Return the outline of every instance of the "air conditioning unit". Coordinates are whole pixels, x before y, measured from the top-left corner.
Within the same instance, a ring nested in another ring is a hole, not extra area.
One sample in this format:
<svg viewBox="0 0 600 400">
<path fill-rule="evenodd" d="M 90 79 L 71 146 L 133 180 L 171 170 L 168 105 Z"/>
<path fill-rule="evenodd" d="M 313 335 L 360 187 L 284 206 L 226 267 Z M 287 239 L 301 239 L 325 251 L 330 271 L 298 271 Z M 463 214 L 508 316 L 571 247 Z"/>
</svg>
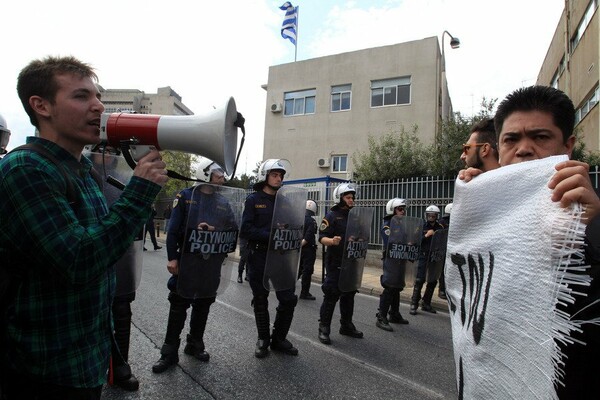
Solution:
<svg viewBox="0 0 600 400">
<path fill-rule="evenodd" d="M 330 160 L 327 158 L 319 158 L 317 162 L 318 167 L 325 168 L 330 166 Z"/>
<path fill-rule="evenodd" d="M 282 111 L 282 104 L 280 103 L 272 103 L 270 108 L 272 113 L 278 113 Z"/>
</svg>

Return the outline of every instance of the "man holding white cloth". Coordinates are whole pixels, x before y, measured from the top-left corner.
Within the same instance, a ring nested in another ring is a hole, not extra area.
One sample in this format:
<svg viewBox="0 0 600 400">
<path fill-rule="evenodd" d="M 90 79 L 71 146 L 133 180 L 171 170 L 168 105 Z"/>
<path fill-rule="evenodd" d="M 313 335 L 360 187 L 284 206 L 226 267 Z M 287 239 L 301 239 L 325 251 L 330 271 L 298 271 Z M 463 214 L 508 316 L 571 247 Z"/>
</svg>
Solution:
<svg viewBox="0 0 600 400">
<path fill-rule="evenodd" d="M 570 399 L 600 398 L 600 270 L 600 201 L 591 184 L 588 164 L 568 159 L 576 142 L 573 133 L 575 111 L 571 100 L 562 92 L 551 87 L 533 86 L 516 90 L 500 103 L 495 120 L 501 168 L 486 173 L 472 168 L 460 172 L 454 197 L 453 224 L 450 228 L 446 267 L 446 275 L 460 398 L 551 398 Z M 543 222 L 532 228 L 532 220 Z M 491 213 L 492 220 L 481 220 Z M 504 213 L 507 219 L 498 220 Z"/>
</svg>

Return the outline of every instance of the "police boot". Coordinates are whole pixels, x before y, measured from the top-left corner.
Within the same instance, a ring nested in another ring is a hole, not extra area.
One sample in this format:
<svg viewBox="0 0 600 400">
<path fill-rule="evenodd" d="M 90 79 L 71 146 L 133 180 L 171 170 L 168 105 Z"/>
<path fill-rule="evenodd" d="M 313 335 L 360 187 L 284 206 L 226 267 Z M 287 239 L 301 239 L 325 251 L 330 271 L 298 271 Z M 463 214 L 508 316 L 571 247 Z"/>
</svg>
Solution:
<svg viewBox="0 0 600 400">
<path fill-rule="evenodd" d="M 272 350 L 295 356 L 298 355 L 298 351 L 286 338 L 290 328 L 293 318 L 294 310 L 298 300 L 296 296 L 285 302 L 280 302 L 280 304 L 277 308 L 277 312 L 274 324 L 273 333 L 271 337 L 271 344 L 270 346 Z"/>
<path fill-rule="evenodd" d="M 309 284 L 305 286 L 303 282 L 302 287 L 302 289 L 299 297 L 301 298 L 299 299 L 310 300 L 316 300 L 316 297 L 312 295 L 309 291 L 310 285 L 310 281 Z"/>
<path fill-rule="evenodd" d="M 330 297 L 326 294 L 323 302 L 320 309 L 320 315 L 318 335 L 319 340 L 324 344 L 331 344 L 330 335 L 330 326 L 333 315 L 335 309 L 336 301 Z"/>
<path fill-rule="evenodd" d="M 428 282 L 426 286 L 425 292 L 421 303 L 421 309 L 424 311 L 432 313 L 436 313 L 436 311 L 431 305 L 431 301 L 437 282 L 433 281 L 435 282 Z"/>
<path fill-rule="evenodd" d="M 421 298 L 421 291 L 423 284 L 423 282 L 419 281 L 415 281 L 413 292 L 411 299 L 410 309 L 409 313 L 412 315 L 416 315 L 419 302 Z"/>
<path fill-rule="evenodd" d="M 404 319 L 399 311 L 390 311 L 388 319 L 388 322 L 392 323 L 405 324 L 409 324 L 409 320 Z"/>
<path fill-rule="evenodd" d="M 409 324 L 408 320 L 404 319 L 399 311 L 399 304 L 400 292 L 396 292 L 392 298 L 392 302 L 388 316 L 388 321 L 391 323 L 405 324 Z"/>
<path fill-rule="evenodd" d="M 439 286 L 438 297 L 443 299 L 446 300 L 447 298 L 446 292 L 445 281 L 444 271 L 443 270 L 439 280 Z"/>
<path fill-rule="evenodd" d="M 330 325 L 325 325 L 327 324 L 320 323 L 319 325 L 318 336 L 319 340 L 324 344 L 331 344 L 330 335 Z"/>
<path fill-rule="evenodd" d="M 178 363 L 179 359 L 178 357 L 179 341 L 175 344 L 170 344 L 164 343 L 161 349 L 161 358 L 153 365 L 152 370 L 155 373 L 160 373 L 164 372 L 172 366 Z"/>
<path fill-rule="evenodd" d="M 376 314 L 377 319 L 376 324 L 376 326 L 383 330 L 392 332 L 394 329 L 390 326 L 385 314 L 384 314 L 380 312 Z"/>
<path fill-rule="evenodd" d="M 363 338 L 364 335 L 363 332 L 357 330 L 355 326 L 352 321 L 348 321 L 340 320 L 341 325 L 340 328 L 339 333 L 343 335 L 349 336 L 355 338 Z"/>
<path fill-rule="evenodd" d="M 205 351 L 204 343 L 202 339 L 198 340 L 194 339 L 192 335 L 188 334 L 186 340 L 186 345 L 184 349 L 185 354 L 194 356 L 197 359 L 204 362 L 208 362 L 210 358 L 210 354 Z"/>
<path fill-rule="evenodd" d="M 253 301 L 255 318 L 258 334 L 258 338 L 255 351 L 255 357 L 259 358 L 263 358 L 267 356 L 270 343 L 270 321 L 268 307 L 268 300 L 266 296 L 254 297 Z"/>
<path fill-rule="evenodd" d="M 203 341 L 203 337 L 206 325 L 211 304 L 214 302 L 215 298 L 207 298 L 195 300 L 192 307 L 190 322 L 190 334 L 187 335 L 187 342 L 183 352 L 186 354 L 191 355 L 201 361 L 208 362 L 210 357 L 208 353 L 205 350 L 205 346 Z"/>
<path fill-rule="evenodd" d="M 136 377 L 132 374 L 128 361 L 131 321 L 131 309 L 129 300 L 123 301 L 119 301 L 119 297 L 115 297 L 113 304 L 114 340 L 112 344 L 112 361 L 110 365 L 109 377 L 109 381 L 127 391 L 137 391 L 139 387 L 139 382 Z"/>
<path fill-rule="evenodd" d="M 341 324 L 339 332 L 340 334 L 356 338 L 363 338 L 363 332 L 357 330 L 355 326 L 352 322 L 353 311 L 354 307 L 354 296 L 356 292 L 345 292 L 340 297 L 340 312 L 341 316 L 340 323 Z"/>
<path fill-rule="evenodd" d="M 311 300 L 316 300 L 316 297 L 311 294 L 309 290 L 310 290 L 311 281 L 304 276 L 302 276 L 302 278 L 301 287 L 302 287 L 300 295 L 300 299 Z"/>
</svg>

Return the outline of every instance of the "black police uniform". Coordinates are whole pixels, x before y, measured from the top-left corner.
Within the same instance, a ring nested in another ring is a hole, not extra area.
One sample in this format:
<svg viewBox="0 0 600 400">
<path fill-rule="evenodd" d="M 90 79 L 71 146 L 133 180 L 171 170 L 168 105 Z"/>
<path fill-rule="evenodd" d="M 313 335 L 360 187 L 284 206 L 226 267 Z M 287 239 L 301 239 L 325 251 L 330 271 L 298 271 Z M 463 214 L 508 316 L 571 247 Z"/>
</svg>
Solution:
<svg viewBox="0 0 600 400">
<path fill-rule="evenodd" d="M 408 324 L 408 320 L 403 318 L 399 311 L 399 303 L 400 293 L 403 288 L 391 287 L 385 284 L 384 279 L 384 275 L 382 274 L 380 279 L 382 287 L 384 288 L 380 296 L 379 309 L 377 316 L 378 321 L 377 326 L 385 330 L 393 330 L 389 326 L 388 322 L 404 324 Z M 381 235 L 383 242 L 384 251 L 383 252 L 384 274 L 385 271 L 387 248 L 390 232 L 390 221 L 394 215 L 390 215 L 383 218 L 381 231 Z M 389 311 L 389 318 L 386 318 L 388 313 Z"/>
<path fill-rule="evenodd" d="M 443 299 L 447 299 L 446 292 L 445 279 L 445 275 L 444 270 L 443 270 L 439 280 L 439 289 L 438 296 Z M 444 226 L 445 229 L 449 229 L 449 225 L 450 217 L 449 215 L 442 217 L 439 221 L 442 226 Z"/>
<path fill-rule="evenodd" d="M 170 291 L 168 297 L 170 307 L 165 340 L 161 350 L 161 358 L 153 367 L 154 373 L 161 373 L 178 362 L 178 351 L 180 343 L 180 335 L 184 327 L 188 308 L 192 306 L 190 322 L 190 332 L 187 336 L 187 342 L 183 352 L 202 361 L 209 361 L 210 356 L 205 350 L 203 338 L 210 307 L 216 301 L 216 295 L 204 298 L 191 299 L 180 296 L 177 292 L 177 275 L 172 275 L 167 284 Z M 237 228 L 231 209 L 226 199 L 221 195 L 217 193 L 206 194 L 193 187 L 184 189 L 176 196 L 168 229 L 167 238 L 167 251 L 169 260 L 180 259 L 188 218 L 191 211 L 190 208 L 199 202 L 203 205 L 204 210 L 193 209 L 194 211 L 202 214 L 201 219 L 195 218 L 193 219 L 205 221 L 211 225 L 226 228 Z M 226 256 L 225 254 L 213 254 L 214 262 L 222 263 Z"/>
<path fill-rule="evenodd" d="M 433 236 L 425 237 L 426 232 L 433 229 L 435 231 L 445 228 L 444 226 L 437 221 L 430 223 L 426 220 L 423 226 L 423 235 L 421 243 L 421 247 L 415 283 L 411 300 L 410 311 L 412 315 L 416 314 L 419 302 L 421 299 L 421 290 L 425 282 L 428 264 L 429 252 Z M 423 310 L 434 313 L 436 312 L 431 305 L 431 301 L 435 288 L 437 285 L 437 281 L 427 283 L 421 306 Z"/>
<path fill-rule="evenodd" d="M 255 356 L 261 358 L 267 356 L 269 344 L 271 349 L 293 355 L 298 355 L 297 351 L 286 338 L 292 322 L 294 312 L 298 299 L 294 292 L 294 288 L 276 291 L 276 296 L 279 302 L 275 319 L 272 335 L 270 335 L 270 319 L 268 307 L 268 299 L 269 291 L 264 287 L 263 280 L 275 201 L 276 196 L 265 193 L 260 185 L 256 187 L 257 191 L 249 195 L 246 199 L 240 232 L 240 236 L 248 240 L 247 274 L 253 294 L 252 306 L 253 305 L 258 335 L 258 340 L 256 346 Z"/>
<path fill-rule="evenodd" d="M 336 246 L 327 246 L 325 258 L 326 277 L 322 286 L 322 290 L 324 294 L 324 299 L 320 309 L 319 340 L 326 344 L 330 344 L 330 326 L 337 301 L 340 300 L 340 312 L 341 316 L 339 333 L 343 335 L 359 338 L 363 338 L 363 333 L 357 330 L 352 321 L 354 305 L 354 297 L 357 291 L 344 292 L 340 291 L 338 285 L 341 269 L 349 210 L 336 205 L 331 208 L 322 221 L 319 231 L 319 241 L 324 238 L 332 238 L 339 235 L 341 238 L 340 244 Z"/>
<path fill-rule="evenodd" d="M 300 298 L 303 299 L 315 300 L 316 298 L 310 293 L 311 277 L 314 271 L 314 264 L 316 260 L 317 247 L 316 242 L 317 223 L 313 217 L 314 213 L 310 210 L 306 210 L 304 222 L 304 227 L 303 238 L 307 243 L 302 247 L 301 252 L 300 264 L 301 288 Z"/>
</svg>

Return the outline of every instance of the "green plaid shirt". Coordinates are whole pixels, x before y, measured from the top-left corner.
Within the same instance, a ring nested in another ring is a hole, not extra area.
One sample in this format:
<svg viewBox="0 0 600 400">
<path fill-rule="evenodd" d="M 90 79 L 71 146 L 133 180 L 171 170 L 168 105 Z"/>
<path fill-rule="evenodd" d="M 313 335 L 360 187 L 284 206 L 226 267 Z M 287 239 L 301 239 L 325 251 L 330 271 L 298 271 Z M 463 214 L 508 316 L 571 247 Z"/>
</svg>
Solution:
<svg viewBox="0 0 600 400">
<path fill-rule="evenodd" d="M 7 326 L 0 328 L 6 336 L 8 347 L 7 361 L 9 368 L 48 383 L 72 387 L 96 387 L 105 383 L 111 347 L 110 338 L 112 323 L 110 309 L 115 287 L 115 274 L 113 265 L 127 249 L 148 218 L 151 204 L 161 188 L 148 180 L 133 176 L 120 198 L 108 209 L 105 199 L 91 173 L 91 161 L 83 156 L 80 161 L 55 143 L 39 138 L 29 137 L 26 141 L 40 143 L 58 159 L 70 174 L 79 199 L 76 205 L 69 205 L 66 193 L 66 182 L 55 164 L 39 154 L 29 150 L 16 151 L 5 156 L 0 163 L 0 250 L 3 266 L 19 274 L 16 295 L 7 311 Z"/>
</svg>

